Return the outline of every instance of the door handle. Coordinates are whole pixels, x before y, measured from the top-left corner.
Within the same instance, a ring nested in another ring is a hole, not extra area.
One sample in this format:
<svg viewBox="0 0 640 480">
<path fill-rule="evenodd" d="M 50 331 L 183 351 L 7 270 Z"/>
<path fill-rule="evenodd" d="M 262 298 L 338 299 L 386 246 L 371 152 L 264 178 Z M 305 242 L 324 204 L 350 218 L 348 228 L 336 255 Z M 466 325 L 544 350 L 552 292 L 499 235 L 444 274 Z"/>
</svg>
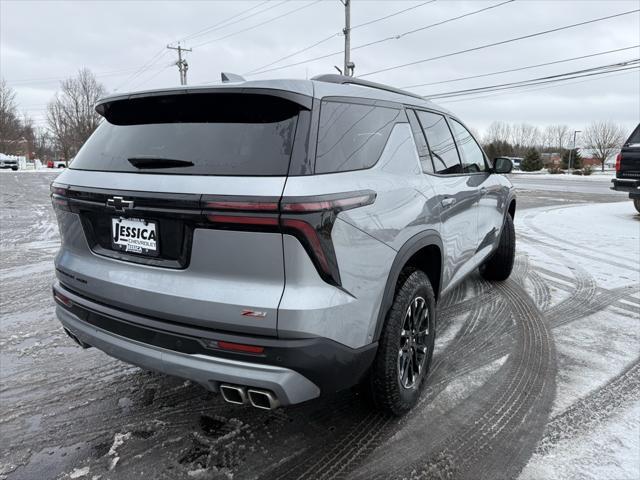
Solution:
<svg viewBox="0 0 640 480">
<path fill-rule="evenodd" d="M 441 200 L 441 204 L 443 208 L 448 208 L 455 204 L 456 203 L 456 199 L 452 197 L 447 197 Z"/>
</svg>

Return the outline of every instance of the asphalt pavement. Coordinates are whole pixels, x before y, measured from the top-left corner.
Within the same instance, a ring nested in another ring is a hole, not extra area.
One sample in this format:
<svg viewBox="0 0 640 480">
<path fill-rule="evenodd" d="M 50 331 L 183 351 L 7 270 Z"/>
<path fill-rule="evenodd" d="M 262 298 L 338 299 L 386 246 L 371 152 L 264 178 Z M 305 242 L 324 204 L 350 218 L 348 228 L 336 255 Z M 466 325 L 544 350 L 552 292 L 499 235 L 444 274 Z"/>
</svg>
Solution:
<svg viewBox="0 0 640 480">
<path fill-rule="evenodd" d="M 81 350 L 64 334 L 55 316 L 50 287 L 59 238 L 47 190 L 56 173 L 0 172 L 0 479 L 203 479 L 350 478 L 471 479 L 640 478 L 640 272 L 640 218 L 624 195 L 609 192 L 607 181 L 512 177 L 518 191 L 516 266 L 509 281 L 489 284 L 476 273 L 438 303 L 437 346 L 427 385 L 417 408 L 400 420 L 375 412 L 358 389 L 273 412 L 230 405 L 198 385 L 145 371 L 111 358 L 96 349 Z"/>
</svg>

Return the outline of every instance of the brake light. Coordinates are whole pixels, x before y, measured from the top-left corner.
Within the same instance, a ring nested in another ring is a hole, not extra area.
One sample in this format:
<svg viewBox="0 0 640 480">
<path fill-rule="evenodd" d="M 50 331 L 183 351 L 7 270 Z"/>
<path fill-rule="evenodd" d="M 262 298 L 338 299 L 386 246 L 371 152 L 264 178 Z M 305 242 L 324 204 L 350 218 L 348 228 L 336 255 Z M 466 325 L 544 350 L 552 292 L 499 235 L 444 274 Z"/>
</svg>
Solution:
<svg viewBox="0 0 640 480">
<path fill-rule="evenodd" d="M 295 236 L 304 247 L 322 278 L 329 283 L 340 286 L 340 277 L 331 236 L 332 229 L 339 212 L 372 204 L 377 196 L 373 191 L 358 191 L 334 195 L 325 195 L 313 197 L 285 197 L 278 201 L 272 197 L 265 198 L 229 197 L 220 198 L 206 197 L 204 201 L 206 218 L 220 228 L 243 229 L 277 231 Z"/>
<path fill-rule="evenodd" d="M 335 198 L 331 200 L 305 201 L 286 200 L 282 205 L 282 212 L 304 213 L 315 212 L 325 210 L 345 210 L 355 208 L 373 203 L 376 195 L 371 192 L 366 192 L 359 195 L 357 191 L 355 195 L 342 198 Z"/>
<path fill-rule="evenodd" d="M 210 222 L 224 225 L 253 226 L 272 226 L 277 227 L 279 223 L 277 216 L 273 217 L 240 216 L 211 214 L 206 216 Z"/>
<path fill-rule="evenodd" d="M 621 169 L 622 151 L 616 156 L 616 160 L 615 167 L 616 172 L 619 172 Z"/>
<path fill-rule="evenodd" d="M 50 187 L 51 197 L 52 204 L 54 209 L 66 211 L 70 211 L 70 208 L 68 200 L 68 186 L 52 183 Z"/>
</svg>

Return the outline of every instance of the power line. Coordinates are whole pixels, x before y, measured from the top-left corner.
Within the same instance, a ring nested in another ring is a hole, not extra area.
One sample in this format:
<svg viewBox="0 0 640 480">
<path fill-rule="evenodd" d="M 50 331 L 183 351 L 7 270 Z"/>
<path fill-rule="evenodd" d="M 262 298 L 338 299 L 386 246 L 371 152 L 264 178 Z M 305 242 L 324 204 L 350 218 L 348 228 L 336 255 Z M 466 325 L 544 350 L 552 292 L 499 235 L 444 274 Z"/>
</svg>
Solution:
<svg viewBox="0 0 640 480">
<path fill-rule="evenodd" d="M 640 59 L 633 59 L 633 60 L 600 66 L 587 69 L 573 71 L 549 76 L 539 77 L 521 81 L 487 86 L 473 89 L 454 91 L 425 96 L 425 98 L 432 99 L 438 99 L 470 95 L 492 91 L 498 91 L 529 86 L 555 82 L 612 72 L 640 68 Z"/>
<path fill-rule="evenodd" d="M 551 29 L 505 40 L 482 45 L 459 51 L 402 64 L 377 70 L 360 75 L 358 77 L 364 77 L 405 67 L 449 57 L 505 44 L 521 40 L 535 37 L 593 23 L 623 16 L 639 12 L 639 9 L 629 11 L 590 20 Z"/>
<path fill-rule="evenodd" d="M 176 63 L 172 62 L 171 64 L 163 66 L 163 67 L 153 74 L 143 79 L 129 88 L 131 91 L 135 90 L 142 85 L 143 85 L 154 79 L 159 75 L 168 69 L 174 67 Z"/>
<path fill-rule="evenodd" d="M 188 40 L 202 36 L 206 34 L 232 25 L 245 20 L 268 10 L 276 7 L 286 2 L 287 0 L 282 1 L 276 5 L 273 5 L 268 8 L 252 14 L 233 22 L 229 23 L 228 22 L 253 10 L 269 2 L 269 0 L 264 0 L 264 1 L 229 17 L 208 27 L 202 29 L 186 36 L 172 43 L 184 42 Z"/>
<path fill-rule="evenodd" d="M 284 17 L 288 16 L 301 10 L 305 9 L 318 3 L 323 0 L 316 0 L 312 2 L 274 17 L 262 22 L 246 28 L 236 31 L 214 39 L 208 40 L 192 46 L 192 48 L 196 48 L 208 44 L 222 40 L 245 32 L 256 28 Z"/>
<path fill-rule="evenodd" d="M 310 45 L 262 66 L 252 70 L 242 75 L 250 75 L 276 64 L 282 61 L 314 48 L 319 45 L 324 43 L 336 37 L 343 35 L 342 32 L 336 32 Z M 394 12 L 390 14 L 351 27 L 351 30 L 370 25 L 418 8 L 437 1 L 438 0 L 430 0 L 420 4 Z"/>
<path fill-rule="evenodd" d="M 557 64 L 604 55 L 606 54 L 624 51 L 640 47 L 640 44 L 638 45 L 622 48 L 586 55 L 559 60 L 533 65 L 504 70 L 471 76 L 461 77 L 434 82 L 404 86 L 400 88 L 406 89 L 450 83 L 466 80 L 480 78 L 530 69 Z"/>
<path fill-rule="evenodd" d="M 438 101 L 439 104 L 443 104 L 456 103 L 470 101 L 501 95 L 506 95 L 521 94 L 525 92 L 529 92 L 570 85 L 584 83 L 591 81 L 617 76 L 627 75 L 635 72 L 631 71 L 623 71 L 622 73 L 616 72 L 600 72 L 603 74 L 595 78 L 587 78 L 589 79 L 557 84 L 547 85 L 542 87 L 521 89 L 517 91 L 500 91 L 482 95 L 467 98 L 465 97 L 458 99 Z M 627 70 L 633 70 L 632 68 Z"/>
<path fill-rule="evenodd" d="M 276 64 L 284 60 L 295 56 L 299 54 L 309 50 L 317 46 L 341 35 L 341 33 L 337 32 L 314 43 L 310 45 L 278 59 L 270 63 L 254 69 L 242 75 L 251 75 L 255 72 L 260 73 L 259 71 Z"/>
<path fill-rule="evenodd" d="M 504 2 L 460 15 L 431 24 L 409 31 L 363 44 L 357 46 L 352 48 L 352 51 L 357 50 L 392 40 L 397 40 L 405 36 L 429 29 L 467 17 L 474 15 L 511 3 L 516 0 L 506 0 Z M 252 73 L 254 75 L 275 71 L 331 57 L 343 53 L 343 50 L 338 51 L 297 62 Z"/>
<path fill-rule="evenodd" d="M 119 85 L 113 91 L 118 91 L 125 85 L 137 78 L 155 65 L 168 52 L 163 48 L 158 51 L 144 64 L 135 71 L 131 76 L 126 79 Z"/>
<path fill-rule="evenodd" d="M 23 79 L 9 82 L 13 85 L 19 85 L 35 83 L 50 83 L 60 81 L 69 78 L 67 75 L 63 77 L 44 77 L 27 79 Z M 100 72 L 93 74 L 97 77 L 118 76 L 125 75 L 133 71 L 138 69 L 140 67 L 130 67 L 128 68 L 110 71 Z"/>
<path fill-rule="evenodd" d="M 438 0 L 429 0 L 417 5 L 400 10 L 382 17 L 365 22 L 357 25 L 351 28 L 352 30 L 373 24 L 401 14 L 421 7 L 426 5 L 432 3 L 436 2 Z"/>
</svg>

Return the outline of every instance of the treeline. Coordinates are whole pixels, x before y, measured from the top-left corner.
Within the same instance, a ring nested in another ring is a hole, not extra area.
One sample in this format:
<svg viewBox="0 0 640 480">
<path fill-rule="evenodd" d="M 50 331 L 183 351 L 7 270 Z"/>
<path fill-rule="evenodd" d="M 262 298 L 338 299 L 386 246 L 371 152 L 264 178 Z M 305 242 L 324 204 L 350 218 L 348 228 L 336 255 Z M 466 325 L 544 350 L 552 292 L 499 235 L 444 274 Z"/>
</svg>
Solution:
<svg viewBox="0 0 640 480">
<path fill-rule="evenodd" d="M 4 80 L 0 81 L 0 153 L 25 156 L 43 159 L 52 158 L 60 158 L 68 160 L 73 157 L 99 124 L 101 117 L 95 112 L 94 107 L 98 99 L 106 93 L 105 87 L 98 82 L 90 70 L 82 68 L 75 77 L 62 81 L 60 87 L 47 106 L 47 126 L 36 127 L 33 120 L 26 115 L 20 115 L 16 102 L 16 93 Z"/>
<path fill-rule="evenodd" d="M 551 125 L 541 128 L 525 123 L 517 124 L 495 121 L 489 127 L 482 138 L 483 147 L 490 158 L 502 156 L 519 157 L 533 159 L 537 157 L 540 161 L 526 163 L 540 168 L 533 168 L 538 171 L 542 167 L 541 153 L 556 154 L 561 155 L 563 168 L 568 165 L 569 153 L 573 146 L 575 130 L 566 125 Z M 579 162 L 586 152 L 600 164 L 603 170 L 605 161 L 620 149 L 629 134 L 621 125 L 608 121 L 601 121 L 591 123 L 578 133 L 576 142 L 581 148 L 571 152 L 571 157 Z M 572 161 L 572 167 L 579 168 L 578 164 Z"/>
</svg>

